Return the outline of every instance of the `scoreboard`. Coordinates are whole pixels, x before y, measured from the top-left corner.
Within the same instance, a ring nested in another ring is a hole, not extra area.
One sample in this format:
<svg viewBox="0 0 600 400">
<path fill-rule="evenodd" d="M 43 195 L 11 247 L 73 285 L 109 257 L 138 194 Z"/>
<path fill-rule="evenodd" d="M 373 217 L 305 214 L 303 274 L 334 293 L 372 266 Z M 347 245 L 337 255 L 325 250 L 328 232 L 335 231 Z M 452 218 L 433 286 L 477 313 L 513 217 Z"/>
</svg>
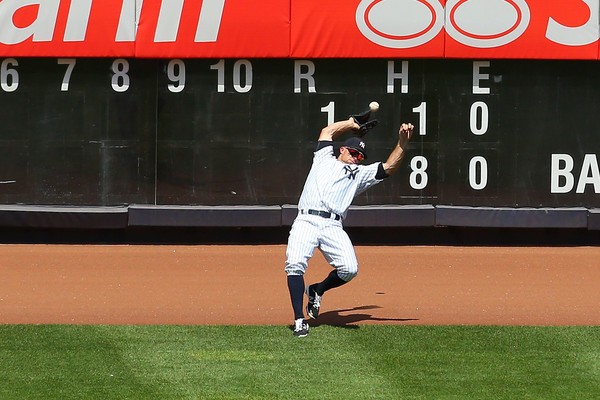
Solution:
<svg viewBox="0 0 600 400">
<path fill-rule="evenodd" d="M 600 144 L 600 75 L 595 61 L 412 59 L 137 59 L 81 58 L 5 58 L 0 60 L 0 204 L 101 205 L 137 204 L 174 205 L 273 205 L 296 204 L 312 160 L 312 153 L 321 127 L 365 109 L 372 100 L 380 103 L 379 125 L 365 137 L 369 148 L 368 162 L 384 161 L 395 144 L 400 123 L 413 122 L 416 133 L 398 174 L 356 198 L 355 205 L 453 205 L 507 207 L 600 207 L 600 174 L 598 164 Z"/>
</svg>

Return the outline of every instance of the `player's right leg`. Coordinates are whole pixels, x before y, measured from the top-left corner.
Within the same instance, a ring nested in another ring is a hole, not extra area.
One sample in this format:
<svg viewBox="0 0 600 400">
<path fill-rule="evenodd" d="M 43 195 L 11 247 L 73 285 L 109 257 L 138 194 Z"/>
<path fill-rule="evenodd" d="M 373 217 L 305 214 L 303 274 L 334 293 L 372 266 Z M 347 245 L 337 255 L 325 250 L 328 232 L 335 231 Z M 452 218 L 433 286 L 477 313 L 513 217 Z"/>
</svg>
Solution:
<svg viewBox="0 0 600 400">
<path fill-rule="evenodd" d="M 305 289 L 304 276 L 309 260 L 314 253 L 314 250 L 318 244 L 318 228 L 312 223 L 300 217 L 296 219 L 291 228 L 286 251 L 286 258 L 285 271 L 287 275 L 287 283 L 294 315 L 294 335 L 300 337 L 308 335 L 308 325 L 304 321 L 303 298 Z"/>
</svg>

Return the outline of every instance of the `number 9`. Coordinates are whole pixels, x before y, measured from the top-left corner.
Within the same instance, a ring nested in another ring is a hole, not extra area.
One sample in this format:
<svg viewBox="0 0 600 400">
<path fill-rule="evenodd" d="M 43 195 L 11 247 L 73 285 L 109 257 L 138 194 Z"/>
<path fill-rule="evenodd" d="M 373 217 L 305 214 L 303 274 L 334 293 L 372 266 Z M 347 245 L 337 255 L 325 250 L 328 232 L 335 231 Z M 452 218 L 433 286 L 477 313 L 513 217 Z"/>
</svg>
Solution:
<svg viewBox="0 0 600 400">
<path fill-rule="evenodd" d="M 186 81 L 186 73 L 185 64 L 182 60 L 178 59 L 174 59 L 169 62 L 167 66 L 167 74 L 168 78 L 171 82 L 168 86 L 168 90 L 174 93 L 178 93 L 184 90 Z"/>
</svg>

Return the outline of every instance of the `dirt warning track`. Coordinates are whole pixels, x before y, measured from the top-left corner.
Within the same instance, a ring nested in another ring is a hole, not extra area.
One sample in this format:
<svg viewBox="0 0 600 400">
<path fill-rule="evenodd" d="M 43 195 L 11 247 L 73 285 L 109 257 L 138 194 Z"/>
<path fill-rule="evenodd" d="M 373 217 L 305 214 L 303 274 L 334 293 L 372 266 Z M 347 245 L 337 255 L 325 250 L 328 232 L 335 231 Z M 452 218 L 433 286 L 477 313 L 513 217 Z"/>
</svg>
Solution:
<svg viewBox="0 0 600 400">
<path fill-rule="evenodd" d="M 221 324 L 291 324 L 292 314 L 284 271 L 285 245 L 193 245 L 0 245 L 0 324 Z M 436 325 L 440 324 L 529 325 L 600 325 L 600 265 L 600 247 L 467 247 L 445 246 L 356 246 L 360 266 L 359 275 L 350 284 L 327 293 L 324 297 L 320 318 L 310 325 L 389 324 Z M 306 275 L 307 284 L 322 279 L 331 269 L 317 251 Z"/>
</svg>

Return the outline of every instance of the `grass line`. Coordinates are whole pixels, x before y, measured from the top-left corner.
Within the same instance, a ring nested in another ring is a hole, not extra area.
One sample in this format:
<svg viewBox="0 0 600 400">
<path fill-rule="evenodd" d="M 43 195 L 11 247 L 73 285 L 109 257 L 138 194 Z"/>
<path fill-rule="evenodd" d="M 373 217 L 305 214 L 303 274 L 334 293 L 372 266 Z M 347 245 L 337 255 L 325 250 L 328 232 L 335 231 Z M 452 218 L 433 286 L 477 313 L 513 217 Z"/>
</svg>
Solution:
<svg viewBox="0 0 600 400">
<path fill-rule="evenodd" d="M 327 326 L 315 327 L 306 339 L 293 338 L 288 326 L 135 326 L 0 325 L 0 383 L 0 399 L 353 399 L 600 399 L 600 327 L 513 327 L 364 325 L 355 329 Z"/>
</svg>

